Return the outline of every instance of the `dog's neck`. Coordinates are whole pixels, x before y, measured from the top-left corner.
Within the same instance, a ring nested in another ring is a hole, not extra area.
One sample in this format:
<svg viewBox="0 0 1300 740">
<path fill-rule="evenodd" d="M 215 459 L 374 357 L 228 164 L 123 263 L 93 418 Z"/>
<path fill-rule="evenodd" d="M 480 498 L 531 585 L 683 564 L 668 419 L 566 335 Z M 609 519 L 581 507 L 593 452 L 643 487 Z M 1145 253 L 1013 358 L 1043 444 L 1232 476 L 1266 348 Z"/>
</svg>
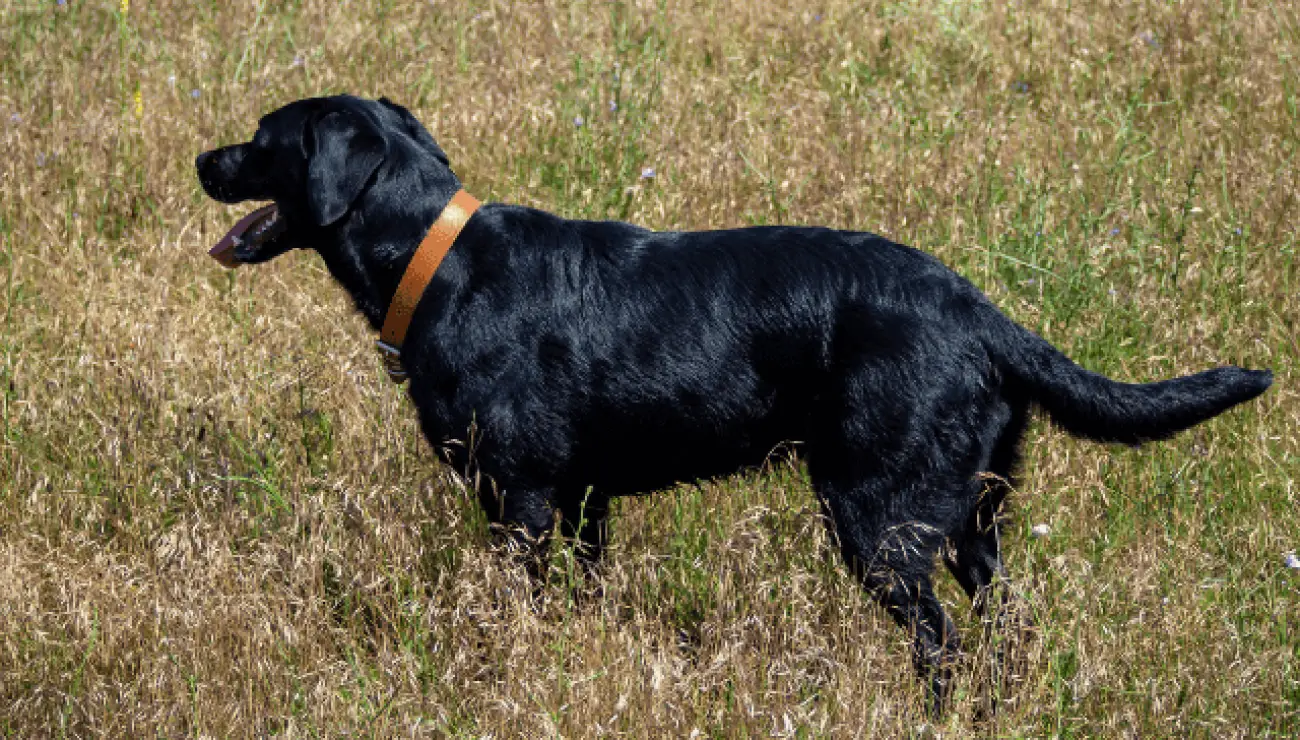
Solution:
<svg viewBox="0 0 1300 740">
<path fill-rule="evenodd" d="M 333 248 L 320 250 L 330 272 L 351 296 L 357 308 L 376 331 L 380 329 L 395 291 L 415 252 L 429 229 L 461 187 L 458 179 L 449 169 L 439 168 L 441 172 L 421 172 L 414 177 L 395 175 L 379 178 L 375 185 L 389 192 L 370 194 L 366 202 L 389 204 L 383 211 L 363 206 L 353 210 L 335 233 Z M 446 259 L 446 264 L 457 260 L 454 246 Z"/>
</svg>

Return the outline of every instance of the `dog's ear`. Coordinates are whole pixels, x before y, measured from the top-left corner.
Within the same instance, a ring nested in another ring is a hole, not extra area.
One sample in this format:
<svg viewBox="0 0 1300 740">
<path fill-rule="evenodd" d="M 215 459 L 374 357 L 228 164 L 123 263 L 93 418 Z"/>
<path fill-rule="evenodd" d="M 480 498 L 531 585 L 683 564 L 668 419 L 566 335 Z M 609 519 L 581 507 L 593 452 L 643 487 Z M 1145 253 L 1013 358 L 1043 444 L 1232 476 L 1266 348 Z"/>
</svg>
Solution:
<svg viewBox="0 0 1300 740">
<path fill-rule="evenodd" d="M 387 142 L 368 121 L 348 111 L 333 111 L 308 122 L 304 135 L 304 147 L 307 158 L 307 201 L 310 212 L 317 225 L 324 226 L 340 219 L 360 194 L 387 154 Z"/>
<path fill-rule="evenodd" d="M 380 97 L 379 102 L 395 112 L 402 118 L 409 134 L 445 165 L 450 166 L 448 157 L 421 123 L 407 108 L 384 97 Z"/>
</svg>

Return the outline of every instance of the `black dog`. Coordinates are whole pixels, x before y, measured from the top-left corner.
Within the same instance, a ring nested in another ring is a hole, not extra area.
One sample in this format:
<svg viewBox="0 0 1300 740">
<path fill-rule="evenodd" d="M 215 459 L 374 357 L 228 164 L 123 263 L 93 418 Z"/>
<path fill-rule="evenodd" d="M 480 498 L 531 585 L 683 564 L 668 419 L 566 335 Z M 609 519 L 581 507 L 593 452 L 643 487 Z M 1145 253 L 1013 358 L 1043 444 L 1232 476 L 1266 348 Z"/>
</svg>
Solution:
<svg viewBox="0 0 1300 740">
<path fill-rule="evenodd" d="M 519 543 L 544 543 L 559 511 L 564 535 L 577 538 L 590 559 L 601 554 L 607 500 L 756 466 L 781 443 L 799 440 L 811 479 L 844 558 L 865 587 L 901 625 L 914 632 L 914 660 L 940 708 L 958 639 L 931 586 L 932 559 L 943 546 L 947 566 L 980 610 L 990 585 L 1003 573 L 996 517 L 1016 465 L 1018 444 L 1033 403 L 1070 433 L 1098 441 L 1135 443 L 1165 438 L 1264 392 L 1272 373 L 1229 366 L 1163 382 L 1130 386 L 1082 369 L 1042 339 L 1006 318 L 975 287 L 924 253 L 870 234 L 816 228 L 766 227 L 692 233 L 654 232 L 627 223 L 574 221 L 525 207 L 488 203 L 472 216 L 419 302 L 402 355 L 424 434 L 434 446 L 472 434 L 474 444 L 450 447 L 451 463 L 481 476 L 480 497 L 491 521 L 510 527 Z M 295 102 L 263 118 L 252 141 L 203 153 L 195 163 L 205 192 L 223 203 L 272 199 L 279 207 L 276 225 L 235 251 L 239 262 L 260 263 L 293 248 L 314 248 L 376 331 L 415 248 L 460 185 L 444 153 L 413 115 L 395 103 L 343 96 Z"/>
</svg>

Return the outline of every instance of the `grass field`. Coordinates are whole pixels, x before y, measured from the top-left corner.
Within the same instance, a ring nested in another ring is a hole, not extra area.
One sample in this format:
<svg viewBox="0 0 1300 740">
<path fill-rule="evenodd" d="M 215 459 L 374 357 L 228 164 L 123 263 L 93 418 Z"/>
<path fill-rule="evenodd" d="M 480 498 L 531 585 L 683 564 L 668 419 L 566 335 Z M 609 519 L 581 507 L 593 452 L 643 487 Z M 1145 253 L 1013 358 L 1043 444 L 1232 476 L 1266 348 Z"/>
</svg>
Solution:
<svg viewBox="0 0 1300 740">
<path fill-rule="evenodd" d="M 430 127 L 472 193 L 577 217 L 622 218 L 663 230 L 791 222 L 871 230 L 936 254 L 1085 366 L 1125 380 L 1150 380 L 1229 362 L 1276 370 L 1276 386 L 1261 399 L 1171 441 L 1137 450 L 1076 442 L 1041 421 L 1032 426 L 1005 547 L 1014 582 L 1039 625 L 995 722 L 972 723 L 988 684 L 983 629 L 946 573 L 941 594 L 977 656 L 961 673 L 955 711 L 930 731 L 943 737 L 1300 737 L 1300 573 L 1283 562 L 1300 544 L 1300 338 L 1297 151 L 1300 147 L 1300 12 L 1289 2 L 872 1 L 771 4 L 752 2 L 105 2 L 11 0 L 0 6 L 0 714 L 3 737 L 909 737 L 924 726 L 923 695 L 908 666 L 905 635 L 863 597 L 830 552 L 801 468 L 779 458 L 765 471 L 619 503 L 602 599 L 574 600 L 561 548 L 550 588 L 532 605 L 522 574 L 495 558 L 471 495 L 434 461 L 402 392 L 383 378 L 367 329 L 313 254 L 295 254 L 262 268 L 225 272 L 203 254 L 237 213 L 204 199 L 191 170 L 197 152 L 248 137 L 259 115 L 300 96 L 347 91 L 405 102 Z"/>
</svg>

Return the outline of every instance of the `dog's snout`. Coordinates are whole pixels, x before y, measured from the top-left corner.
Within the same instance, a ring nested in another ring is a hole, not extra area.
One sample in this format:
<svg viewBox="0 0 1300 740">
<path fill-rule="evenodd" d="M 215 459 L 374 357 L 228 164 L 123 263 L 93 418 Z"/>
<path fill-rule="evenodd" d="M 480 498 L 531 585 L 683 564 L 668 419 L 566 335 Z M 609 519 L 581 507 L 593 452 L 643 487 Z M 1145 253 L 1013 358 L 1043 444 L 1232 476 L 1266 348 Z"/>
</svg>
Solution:
<svg viewBox="0 0 1300 740">
<path fill-rule="evenodd" d="M 194 161 L 196 175 L 201 186 L 212 198 L 219 200 L 225 200 L 227 196 L 225 184 L 218 175 L 215 165 L 217 158 L 215 149 L 199 154 Z"/>
<path fill-rule="evenodd" d="M 215 149 L 203 152 L 196 157 L 194 162 L 199 183 L 208 194 L 215 199 L 227 203 L 232 203 L 253 199 L 268 199 L 264 182 L 250 174 L 244 166 L 246 153 L 243 146 L 235 146 Z"/>
</svg>

